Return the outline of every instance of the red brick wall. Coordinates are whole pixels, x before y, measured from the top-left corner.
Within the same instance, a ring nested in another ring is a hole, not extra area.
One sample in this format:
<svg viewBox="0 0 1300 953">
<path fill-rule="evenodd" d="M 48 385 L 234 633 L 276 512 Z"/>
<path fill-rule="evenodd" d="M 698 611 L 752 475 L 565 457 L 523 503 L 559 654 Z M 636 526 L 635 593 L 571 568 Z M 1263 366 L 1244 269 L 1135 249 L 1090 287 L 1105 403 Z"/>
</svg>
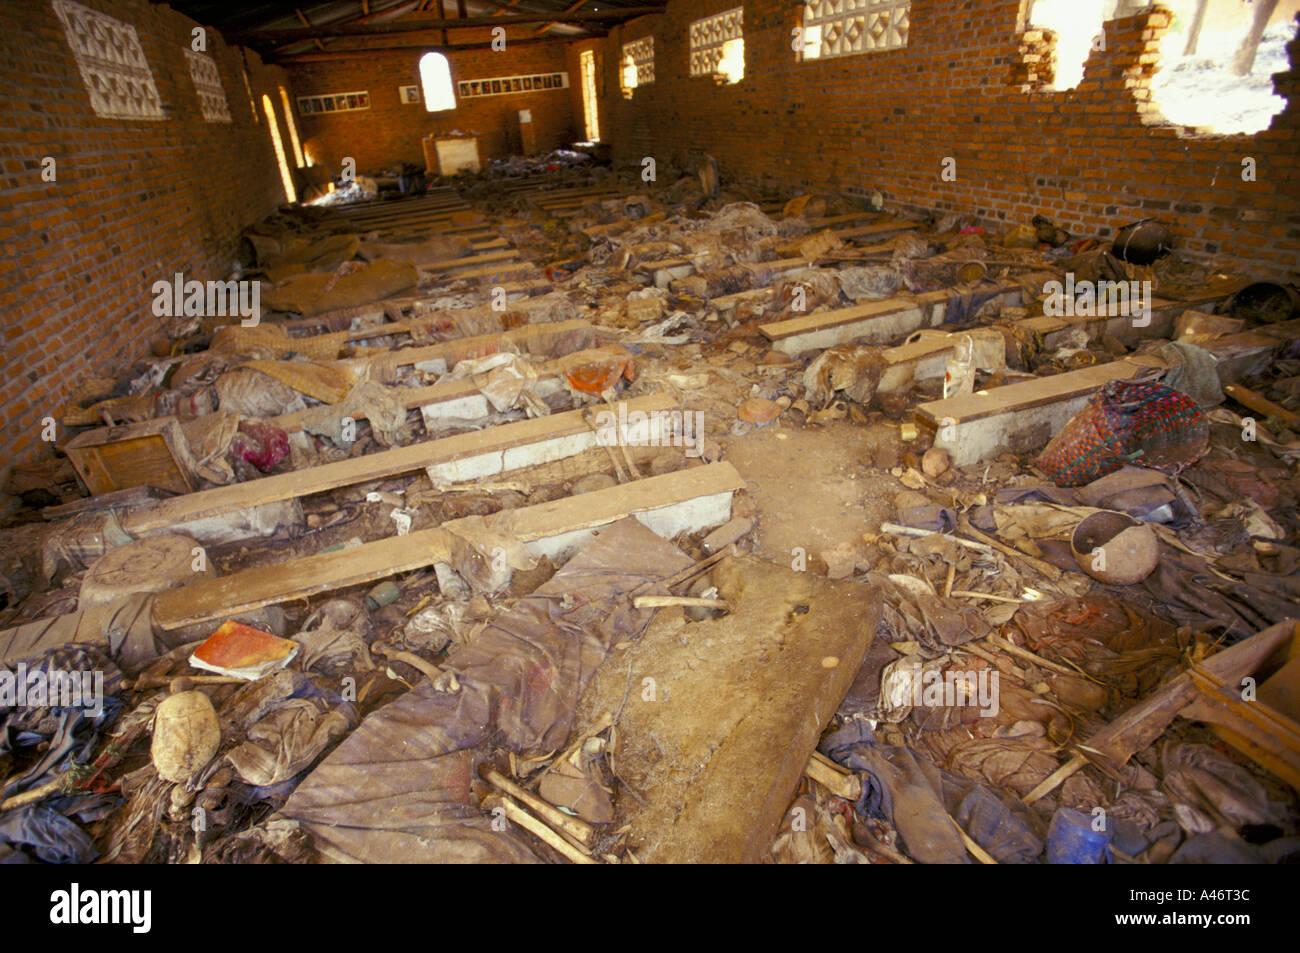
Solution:
<svg viewBox="0 0 1300 953">
<path fill-rule="evenodd" d="M 239 230 L 273 210 L 284 198 L 265 121 L 254 123 L 242 76 L 240 54 L 208 30 L 208 52 L 217 60 L 233 124 L 205 123 L 182 49 L 189 47 L 194 22 L 164 7 L 140 0 L 82 0 L 84 5 L 135 26 L 168 118 L 161 120 L 108 120 L 95 116 L 62 26 L 48 1 L 0 0 L 6 28 L 0 35 L 0 189 L 0 353 L 5 371 L 0 387 L 0 473 L 41 451 L 41 418 L 54 415 L 73 387 L 87 376 L 116 371 L 142 355 L 163 321 L 152 314 L 152 283 L 179 271 L 203 281 L 226 277 L 234 258 L 234 242 Z M 248 73 L 255 95 L 270 91 L 279 111 L 277 84 L 287 81 L 282 70 L 265 68 L 255 54 L 248 53 Z M 57 180 L 41 181 L 42 158 L 56 158 Z"/>
<path fill-rule="evenodd" d="M 455 130 L 478 136 L 482 160 L 521 153 L 518 112 L 530 108 L 539 152 L 567 145 L 576 136 L 567 89 L 459 99 L 454 110 L 428 113 L 423 103 L 402 104 L 397 87 L 418 84 L 420 51 L 374 52 L 361 57 L 289 64 L 297 96 L 306 96 L 365 90 L 371 94 L 370 110 L 299 117 L 299 128 L 315 162 L 338 170 L 343 156 L 354 157 L 358 171 L 376 171 L 402 160 L 424 165 L 422 138 L 430 134 L 443 135 Z M 453 82 L 495 77 L 548 73 L 567 70 L 564 42 L 512 45 L 508 36 L 505 50 L 474 50 L 448 53 Z M 455 37 L 455 42 L 469 42 L 474 38 L 468 31 Z"/>
<path fill-rule="evenodd" d="M 787 0 L 745 0 L 746 77 L 737 85 L 716 86 L 711 79 L 688 78 L 688 22 L 735 6 L 735 0 L 670 0 L 664 15 L 635 20 L 603 39 L 606 94 L 600 102 L 603 139 L 612 143 L 618 162 L 638 162 L 645 154 L 684 163 L 707 151 L 717 158 L 724 175 L 790 188 L 879 189 L 894 202 L 970 212 L 993 221 L 1026 222 L 1039 211 L 1078 233 L 1103 235 L 1134 219 L 1159 215 L 1172 224 L 1181 247 L 1193 256 L 1241 263 L 1261 274 L 1295 275 L 1300 263 L 1300 203 L 1297 108 L 1300 44 L 1292 44 L 1292 72 L 1275 76 L 1275 86 L 1291 103 L 1266 132 L 1253 136 L 1197 136 L 1158 122 L 1145 85 L 1167 16 L 1159 11 L 1113 21 L 1106 29 L 1106 51 L 1092 53 L 1083 82 L 1075 91 L 1029 91 L 1011 84 L 1021 0 L 913 0 L 909 44 L 903 49 L 797 63 L 791 48 L 791 30 L 801 22 L 801 4 Z M 617 82 L 620 44 L 654 33 L 656 82 L 624 101 Z M 1257 162 L 1257 182 L 1242 182 L 1242 158 L 1250 156 Z M 957 181 L 942 181 L 941 164 L 948 155 L 957 161 Z"/>
</svg>

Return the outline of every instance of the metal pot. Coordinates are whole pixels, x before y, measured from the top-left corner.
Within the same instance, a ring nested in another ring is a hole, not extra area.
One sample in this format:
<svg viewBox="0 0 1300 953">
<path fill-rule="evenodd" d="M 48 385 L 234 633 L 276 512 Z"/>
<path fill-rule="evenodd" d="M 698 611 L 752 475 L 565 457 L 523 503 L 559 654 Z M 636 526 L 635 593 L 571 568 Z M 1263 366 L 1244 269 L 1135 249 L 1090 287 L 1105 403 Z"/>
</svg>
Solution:
<svg viewBox="0 0 1300 953">
<path fill-rule="evenodd" d="M 1116 235 L 1112 248 L 1112 253 L 1122 260 L 1133 264 L 1148 265 L 1171 251 L 1171 236 L 1168 227 L 1153 219 L 1147 219 L 1124 226 Z"/>
<path fill-rule="evenodd" d="M 1238 291 L 1231 300 L 1229 311 L 1232 317 L 1244 320 L 1249 324 L 1274 323 L 1285 321 L 1300 313 L 1300 293 L 1294 286 L 1264 281 L 1250 284 Z"/>
</svg>

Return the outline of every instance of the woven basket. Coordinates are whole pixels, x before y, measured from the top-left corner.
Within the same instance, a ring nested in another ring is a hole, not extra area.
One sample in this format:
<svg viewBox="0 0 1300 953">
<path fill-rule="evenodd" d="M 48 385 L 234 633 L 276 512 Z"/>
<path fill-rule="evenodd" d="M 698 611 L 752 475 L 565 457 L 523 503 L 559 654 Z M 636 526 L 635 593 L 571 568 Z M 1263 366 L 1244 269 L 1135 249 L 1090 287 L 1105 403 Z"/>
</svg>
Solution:
<svg viewBox="0 0 1300 953">
<path fill-rule="evenodd" d="M 1112 381 L 1097 392 L 1048 444 L 1036 464 L 1058 487 L 1082 486 L 1132 463 L 1177 472 L 1196 461 L 1208 448 L 1208 421 L 1198 405 L 1188 396 L 1153 380 L 1141 381 Z"/>
</svg>

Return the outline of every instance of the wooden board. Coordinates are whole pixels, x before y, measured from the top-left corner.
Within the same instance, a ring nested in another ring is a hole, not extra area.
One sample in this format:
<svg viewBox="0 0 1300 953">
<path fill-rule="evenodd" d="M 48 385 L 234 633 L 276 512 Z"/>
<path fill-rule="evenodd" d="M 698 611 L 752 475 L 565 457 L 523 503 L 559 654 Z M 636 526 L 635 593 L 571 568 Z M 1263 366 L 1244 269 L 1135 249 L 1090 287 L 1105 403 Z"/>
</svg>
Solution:
<svg viewBox="0 0 1300 953">
<path fill-rule="evenodd" d="M 355 234 L 362 234 L 374 232 L 384 233 L 389 232 L 419 230 L 430 235 L 441 235 L 475 233 L 484 233 L 485 227 L 483 222 L 456 224 L 453 216 L 459 215 L 461 210 L 449 211 L 451 212 L 428 213 L 421 215 L 381 217 L 370 219 L 360 219 L 333 227 L 345 229 Z"/>
<path fill-rule="evenodd" d="M 579 409 L 443 439 L 447 449 L 440 459 L 431 462 L 424 468 L 430 480 L 436 486 L 487 479 L 507 472 L 571 457 L 601 446 L 598 434 L 587 422 L 588 415 L 599 414 L 608 408 L 596 407 Z M 676 401 L 663 393 L 618 402 L 615 406 L 630 416 L 628 444 L 663 446 L 670 437 L 664 426 L 664 416 L 677 408 Z"/>
<path fill-rule="evenodd" d="M 621 196 L 623 193 L 616 189 L 605 187 L 591 187 L 578 189 L 569 189 L 547 193 L 531 198 L 532 203 L 542 208 L 562 208 L 576 205 L 580 205 L 597 198 L 602 199 Z"/>
<path fill-rule="evenodd" d="M 1136 323 L 1134 315 L 1094 316 L 1038 316 L 1022 319 L 1017 323 L 1042 335 L 1044 347 L 1050 349 L 1063 346 L 1067 335 L 1076 328 L 1084 329 L 1090 341 L 1098 340 L 1104 335 L 1110 335 L 1129 345 L 1145 340 L 1173 337 L 1175 320 L 1189 307 L 1183 302 L 1159 298 L 1152 298 L 1150 321 L 1144 324 Z"/>
<path fill-rule="evenodd" d="M 591 202 L 618 198 L 622 193 L 615 190 L 606 190 L 604 191 L 535 203 L 542 209 L 552 212 L 563 212 L 577 210 Z"/>
<path fill-rule="evenodd" d="M 78 435 L 64 446 L 64 450 L 91 494 L 95 495 L 147 485 L 171 492 L 186 493 L 196 488 L 195 465 L 181 426 L 174 416 L 116 427 L 101 428 Z"/>
<path fill-rule="evenodd" d="M 510 282 L 539 279 L 540 275 L 537 265 L 529 260 L 517 263 L 505 263 L 491 264 L 471 269 L 459 270 L 452 274 L 448 274 L 437 276 L 444 286 L 455 282 L 472 281 L 484 287 L 503 286 Z"/>
<path fill-rule="evenodd" d="M 415 316 L 405 320 L 386 321 L 349 330 L 302 335 L 292 338 L 298 349 L 311 354 L 316 360 L 332 360 L 338 358 L 338 353 L 346 344 L 357 341 L 377 339 L 411 332 L 421 328 L 437 329 L 446 333 L 447 329 L 439 326 L 441 322 L 437 315 L 441 314 L 444 319 L 454 320 L 461 311 L 471 311 L 476 309 L 447 309 L 439 312 L 431 309 L 427 311 L 418 310 L 422 302 L 414 302 L 411 306 Z M 532 318 L 528 313 L 548 304 L 541 299 L 529 299 L 523 302 L 513 303 L 503 311 L 495 312 L 502 330 L 507 330 L 506 320 L 512 317 L 517 319 L 521 314 Z"/>
<path fill-rule="evenodd" d="M 943 289 L 918 295 L 906 294 L 853 306 L 760 325 L 759 331 L 773 343 L 774 348 L 793 357 L 810 350 L 819 350 L 852 342 L 886 344 L 900 341 L 918 329 L 942 325 L 953 290 Z M 1001 283 L 1000 297 L 1003 304 L 1014 304 L 1020 301 L 1019 286 L 1008 281 Z"/>
<path fill-rule="evenodd" d="M 449 370 L 461 360 L 493 354 L 503 351 L 515 351 L 525 353 L 546 348 L 568 336 L 585 343 L 590 341 L 595 329 L 586 321 L 572 319 L 567 321 L 532 324 L 502 332 L 455 339 L 422 347 L 405 348 L 368 358 L 371 380 L 392 381 L 399 368 L 433 360 L 445 360 Z"/>
<path fill-rule="evenodd" d="M 759 863 L 766 853 L 799 786 L 809 757 L 857 674 L 875 634 L 882 599 L 872 587 L 845 581 L 835 582 L 751 556 L 723 561 L 711 577 L 731 607 L 731 614 L 682 626 L 680 610 L 661 609 L 633 653 L 614 655 L 606 662 L 583 701 L 591 719 L 618 714 L 620 775 L 640 793 L 637 798 L 619 798 L 620 822 L 631 826 L 627 842 L 643 863 Z M 658 700 L 649 702 L 635 689 L 623 705 L 624 685 L 641 686 L 644 678 L 654 678 Z"/>
<path fill-rule="evenodd" d="M 471 242 L 474 247 L 481 243 L 490 244 L 498 242 L 509 243 L 493 231 L 478 225 L 470 226 L 423 225 L 415 223 L 391 227 L 381 227 L 376 229 L 364 230 L 361 234 L 374 234 L 381 242 L 400 242 L 442 236 L 449 236 L 463 238 Z"/>
<path fill-rule="evenodd" d="M 159 595 L 154 604 L 154 623 L 163 630 L 173 630 L 204 622 L 216 622 L 241 612 L 374 581 L 450 560 L 454 533 L 461 521 L 452 521 L 440 527 L 367 543 L 358 547 L 304 557 L 276 565 L 259 567 L 214 579 L 206 579 Z M 645 521 L 657 511 L 702 498 L 727 496 L 745 485 L 733 465 L 724 462 L 692 468 L 487 517 L 489 525 L 507 526 L 510 533 L 525 543 L 572 535 L 633 515 Z"/>
<path fill-rule="evenodd" d="M 334 224 L 335 229 L 341 227 L 354 232 L 367 232 L 389 228 L 401 227 L 406 228 L 420 226 L 441 231 L 448 231 L 454 228 L 483 228 L 483 223 L 479 222 L 472 225 L 454 225 L 452 216 L 457 216 L 466 209 L 455 208 L 442 211 L 431 211 L 401 215 L 376 215 L 368 217 L 354 217 L 345 222 Z"/>
<path fill-rule="evenodd" d="M 467 378 L 420 387 L 396 389 L 396 393 L 403 401 L 408 410 L 437 404 L 458 402 L 479 393 L 479 385 L 473 378 Z M 592 348 L 575 352 L 542 364 L 538 367 L 539 383 L 559 374 L 569 361 L 585 362 L 599 359 L 606 352 L 601 348 Z M 319 407 L 271 418 L 269 422 L 290 433 L 301 431 L 305 420 L 314 412 L 319 412 Z M 357 410 L 354 415 L 357 419 L 365 419 L 365 411 Z"/>
<path fill-rule="evenodd" d="M 455 259 L 447 259 L 417 266 L 422 274 L 445 272 L 456 272 L 479 267 L 495 262 L 510 261 L 519 257 L 520 253 L 512 248 L 505 250 L 494 251 Z"/>
<path fill-rule="evenodd" d="M 426 195 L 417 199 L 395 200 L 385 200 L 334 207 L 330 210 L 332 214 L 344 219 L 360 219 L 398 215 L 407 217 L 432 212 L 442 212 L 458 210 L 472 210 L 472 208 L 459 197 L 430 197 Z"/>
<path fill-rule="evenodd" d="M 874 211 L 861 211 L 832 216 L 808 219 L 806 221 L 810 228 L 815 230 L 868 218 L 877 219 L 881 217 L 881 213 Z M 891 221 L 883 224 L 895 225 L 895 222 Z M 916 227 L 909 223 L 908 227 Z"/>
<path fill-rule="evenodd" d="M 196 492 L 131 510 L 121 516 L 122 529 L 134 536 L 150 534 L 191 521 L 284 500 L 299 498 L 362 482 L 383 479 L 420 469 L 446 465 L 488 454 L 499 455 L 502 469 L 515 468 L 507 465 L 510 450 L 580 434 L 592 434 L 580 411 L 571 411 L 415 444 L 310 468 Z M 627 401 L 628 413 L 637 410 L 647 413 L 676 406 L 666 395 L 652 395 Z M 575 454 L 589 448 L 585 446 L 573 450 Z M 525 457 L 520 465 L 531 465 Z"/>
<path fill-rule="evenodd" d="M 75 500 L 70 502 L 46 507 L 41 510 L 42 517 L 48 521 L 67 518 L 83 513 L 105 509 L 127 509 L 171 497 L 175 494 L 147 485 L 142 485 L 127 489 Z"/>
<path fill-rule="evenodd" d="M 460 201 L 424 203 L 417 206 L 409 203 L 385 203 L 383 208 L 363 208 L 354 206 L 350 209 L 337 209 L 337 220 L 328 223 L 332 225 L 338 222 L 351 223 L 393 219 L 409 219 L 426 218 L 432 216 L 448 216 L 457 211 L 472 211 L 471 207 Z"/>
<path fill-rule="evenodd" d="M 733 309 L 736 305 L 748 301 L 772 296 L 775 291 L 774 285 L 739 292 L 711 299 L 711 304 L 720 311 L 727 311 Z M 865 251 L 890 251 L 892 246 L 887 244 L 854 250 L 855 254 Z M 833 253 L 818 258 L 815 264 L 821 264 L 837 261 Z"/>
<path fill-rule="evenodd" d="M 877 237 L 883 234 L 916 230 L 917 226 L 913 223 L 902 221 L 887 221 L 863 226 L 839 230 L 836 231 L 837 236 L 843 240 L 854 240 L 871 237 Z"/>
</svg>

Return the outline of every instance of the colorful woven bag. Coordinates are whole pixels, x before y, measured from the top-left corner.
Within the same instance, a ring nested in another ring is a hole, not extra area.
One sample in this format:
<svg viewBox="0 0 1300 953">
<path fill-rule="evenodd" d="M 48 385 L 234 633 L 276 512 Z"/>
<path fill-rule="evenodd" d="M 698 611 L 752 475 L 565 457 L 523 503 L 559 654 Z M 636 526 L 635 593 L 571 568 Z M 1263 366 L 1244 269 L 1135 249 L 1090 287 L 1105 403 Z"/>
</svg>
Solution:
<svg viewBox="0 0 1300 953">
<path fill-rule="evenodd" d="M 1154 380 L 1112 381 L 1099 390 L 1048 444 L 1036 464 L 1058 487 L 1082 486 L 1132 463 L 1176 473 L 1197 460 L 1208 448 L 1209 422 L 1195 400 Z"/>
</svg>

